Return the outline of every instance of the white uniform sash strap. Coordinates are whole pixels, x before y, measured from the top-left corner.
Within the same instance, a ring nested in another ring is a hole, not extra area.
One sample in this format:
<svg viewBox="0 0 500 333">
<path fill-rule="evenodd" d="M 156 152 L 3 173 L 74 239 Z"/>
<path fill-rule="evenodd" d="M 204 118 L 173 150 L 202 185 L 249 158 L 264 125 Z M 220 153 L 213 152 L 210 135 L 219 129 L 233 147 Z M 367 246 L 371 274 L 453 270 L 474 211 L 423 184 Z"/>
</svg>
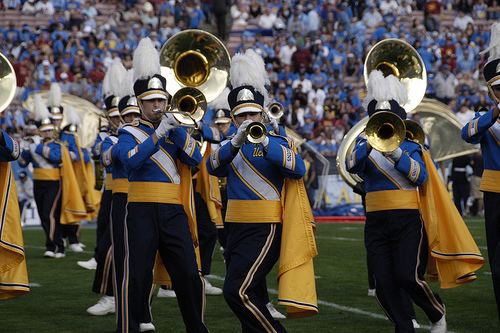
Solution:
<svg viewBox="0 0 500 333">
<path fill-rule="evenodd" d="M 113 144 L 116 144 L 118 142 L 118 138 L 115 136 L 109 136 L 109 137 Z"/>
<path fill-rule="evenodd" d="M 178 173 L 177 166 L 172 158 L 164 149 L 160 147 L 160 149 L 150 157 L 170 179 L 174 184 L 180 184 L 180 177 Z M 135 127 L 129 126 L 122 128 L 134 136 L 135 139 L 142 143 L 150 137 L 146 133 Z"/>
<path fill-rule="evenodd" d="M 373 149 L 370 154 L 370 158 L 372 161 L 381 172 L 401 189 L 404 190 L 410 190 L 415 189 L 415 186 L 401 173 L 396 169 L 393 163 L 379 152 Z"/>
<path fill-rule="evenodd" d="M 38 164 L 40 168 L 47 169 L 54 168 L 44 157 L 40 155 L 33 151 L 30 152 L 33 159 Z"/>
<path fill-rule="evenodd" d="M 495 140 L 498 145 L 500 145 L 500 123 L 498 119 L 490 128 L 489 130 Z"/>
<path fill-rule="evenodd" d="M 243 156 L 241 149 L 232 162 L 233 168 L 236 173 L 241 180 L 252 190 L 264 200 L 280 200 L 280 194 L 272 183 L 261 174 L 253 167 L 249 163 Z"/>
</svg>

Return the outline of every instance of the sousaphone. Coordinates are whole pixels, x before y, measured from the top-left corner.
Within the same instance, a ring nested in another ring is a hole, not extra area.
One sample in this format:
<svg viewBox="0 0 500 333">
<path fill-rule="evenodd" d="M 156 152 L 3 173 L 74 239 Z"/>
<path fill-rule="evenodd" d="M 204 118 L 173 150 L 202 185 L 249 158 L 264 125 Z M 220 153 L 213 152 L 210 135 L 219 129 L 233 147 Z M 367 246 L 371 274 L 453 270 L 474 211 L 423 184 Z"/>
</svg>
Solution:
<svg viewBox="0 0 500 333">
<path fill-rule="evenodd" d="M 0 52 L 0 113 L 4 111 L 8 106 L 11 102 L 15 95 L 17 82 L 15 73 L 13 68 L 11 64 L 7 58 Z"/>
</svg>

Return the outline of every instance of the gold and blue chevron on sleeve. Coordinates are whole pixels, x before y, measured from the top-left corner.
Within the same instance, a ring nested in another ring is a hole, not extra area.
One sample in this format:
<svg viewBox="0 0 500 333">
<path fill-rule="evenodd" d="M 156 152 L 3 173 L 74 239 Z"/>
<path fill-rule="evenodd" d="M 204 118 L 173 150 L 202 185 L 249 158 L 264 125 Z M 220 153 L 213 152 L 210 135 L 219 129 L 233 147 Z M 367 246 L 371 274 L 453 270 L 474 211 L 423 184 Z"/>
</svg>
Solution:
<svg viewBox="0 0 500 333">
<path fill-rule="evenodd" d="M 191 157 L 193 156 L 195 150 L 196 144 L 195 140 L 189 135 L 186 135 L 186 140 L 183 149 L 185 153 Z"/>
<path fill-rule="evenodd" d="M 292 149 L 287 148 L 283 146 L 281 146 L 281 147 L 283 154 L 283 161 L 282 166 L 287 169 L 291 170 L 295 170 L 295 155 Z"/>
<path fill-rule="evenodd" d="M 348 162 L 348 169 L 353 168 L 355 166 L 356 162 L 356 154 L 354 150 L 350 155 Z"/>
<path fill-rule="evenodd" d="M 128 156 L 128 158 L 130 158 L 136 154 L 137 154 L 139 149 L 138 150 L 138 146 L 135 146 L 133 149 L 129 150 L 127 154 Z"/>
<path fill-rule="evenodd" d="M 478 126 L 479 118 L 476 119 L 469 122 L 468 133 L 469 136 L 472 136 L 476 134 L 478 130 Z"/>
<path fill-rule="evenodd" d="M 416 161 L 415 160 L 410 158 L 410 168 L 407 179 L 408 178 L 411 181 L 415 183 L 416 183 L 419 177 L 420 173 L 420 164 Z"/>
<path fill-rule="evenodd" d="M 110 166 L 112 163 L 112 147 L 102 154 L 102 161 L 104 166 Z"/>
<path fill-rule="evenodd" d="M 218 154 L 219 156 L 219 153 L 220 149 L 216 149 L 213 153 L 211 153 L 210 157 L 210 161 L 212 169 L 214 169 L 218 168 L 220 164 Z"/>
</svg>

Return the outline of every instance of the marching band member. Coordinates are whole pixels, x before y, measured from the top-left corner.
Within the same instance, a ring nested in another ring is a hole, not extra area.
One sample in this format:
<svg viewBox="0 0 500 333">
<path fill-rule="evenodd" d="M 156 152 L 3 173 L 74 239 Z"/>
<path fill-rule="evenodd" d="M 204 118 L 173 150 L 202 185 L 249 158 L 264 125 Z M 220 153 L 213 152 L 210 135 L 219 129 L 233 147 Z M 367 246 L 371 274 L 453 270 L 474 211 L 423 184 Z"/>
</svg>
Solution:
<svg viewBox="0 0 500 333">
<path fill-rule="evenodd" d="M 266 133 L 263 142 L 259 144 L 247 143 L 247 126 L 254 121 L 263 122 L 264 101 L 267 94 L 265 85 L 268 81 L 262 58 L 251 49 L 244 54 L 238 54 L 233 57 L 231 65 L 231 82 L 233 87 L 228 97 L 232 118 L 238 130 L 232 138 L 223 142 L 220 147 L 213 152 L 207 164 L 210 173 L 219 177 L 227 177 L 227 187 L 228 203 L 224 224 L 227 232 L 227 242 L 224 254 L 226 261 L 226 276 L 223 290 L 226 301 L 241 323 L 243 332 L 285 332 L 284 327 L 272 317 L 267 307 L 268 296 L 262 293 L 266 277 L 278 260 L 281 251 L 279 275 L 279 303 L 288 306 L 289 315 L 294 316 L 312 315 L 317 312 L 312 258 L 317 254 L 312 229 L 312 217 L 301 179 L 305 172 L 304 163 L 286 138 Z M 304 288 L 297 288 L 290 278 L 297 272 L 293 269 L 284 272 L 283 267 L 303 269 L 301 277 Z M 308 241 L 304 244 L 291 235 L 297 236 L 295 227 L 300 227 L 301 232 L 306 232 L 301 239 Z M 293 200 L 287 194 L 293 190 L 300 194 Z M 307 259 L 299 263 L 295 261 L 298 257 Z M 299 290 L 304 293 L 299 295 L 293 293 Z M 282 200 L 285 208 L 282 212 Z M 303 215 L 304 210 L 309 212 Z M 295 207 L 291 207 L 292 201 Z"/>
<path fill-rule="evenodd" d="M 19 157 L 20 151 L 18 143 L 9 136 L 5 131 L 0 130 L 0 187 L 2 195 L 0 199 L 0 208 L 3 213 L 0 219 L 0 254 L 0 300 L 7 300 L 28 293 L 30 289 L 28 279 L 24 248 L 20 214 L 15 181 L 11 166 L 9 162 L 15 160 Z"/>
<path fill-rule="evenodd" d="M 141 119 L 130 126 L 126 126 L 119 130 L 120 152 L 120 160 L 129 172 L 128 202 L 126 212 L 125 241 L 125 262 L 122 292 L 123 319 L 118 325 L 118 332 L 138 332 L 143 309 L 149 307 L 149 299 L 144 296 L 150 290 L 152 283 L 152 272 L 157 251 L 170 276 L 187 332 L 208 332 L 203 321 L 204 307 L 205 303 L 202 278 L 199 272 L 187 213 L 182 198 L 192 192 L 183 192 L 182 187 L 191 186 L 191 174 L 189 169 L 183 166 L 197 166 L 202 158 L 194 139 L 190 137 L 184 128 L 178 126 L 172 115 L 164 115 L 169 96 L 166 91 L 166 80 L 160 74 L 159 55 L 149 38 L 143 38 L 134 53 L 133 61 L 134 75 L 134 90 L 141 113 Z"/>
<path fill-rule="evenodd" d="M 87 309 L 87 313 L 98 316 L 111 313 L 115 313 L 115 301 L 113 283 L 113 254 L 111 228 L 111 215 L 113 188 L 113 166 L 109 163 L 103 163 L 105 168 L 106 176 L 102 198 L 97 220 L 96 244 L 95 257 L 97 263 L 92 290 L 95 293 L 103 295 L 96 304 Z M 125 79 L 127 74 L 120 58 L 116 58 L 107 72 L 103 82 L 103 90 L 106 97 L 104 100 L 107 116 L 112 132 L 96 148 L 96 152 L 106 151 L 110 147 L 109 143 L 117 142 L 117 132 L 120 125 L 121 118 L 118 103 L 120 99 L 119 94 L 122 86 L 126 84 Z"/>
<path fill-rule="evenodd" d="M 61 226 L 60 222 L 61 206 L 61 186 L 60 177 L 61 151 L 60 144 L 54 140 L 54 126 L 51 122 L 50 115 L 40 96 L 35 96 L 34 103 L 34 111 L 38 127 L 39 134 L 42 138 L 43 142 L 37 145 L 34 143 L 30 144 L 29 150 L 24 150 L 21 155 L 18 161 L 21 166 L 26 167 L 29 163 L 33 163 L 33 180 L 34 196 L 43 229 L 46 237 L 45 246 L 46 250 L 43 256 L 51 258 L 63 258 L 65 255 L 65 249 L 61 235 Z"/>
<path fill-rule="evenodd" d="M 500 91 L 500 23 L 496 23 L 492 25 L 490 46 L 484 52 L 489 52 L 489 56 L 488 61 L 484 67 L 483 74 L 489 90 L 491 98 L 498 104 L 490 110 L 484 108 L 478 112 L 473 120 L 466 124 L 462 131 L 462 138 L 469 143 L 480 144 L 482 152 L 484 164 L 484 171 L 482 175 L 480 188 L 484 193 L 484 210 L 487 244 L 489 261 L 491 269 L 493 284 L 499 319 L 500 319 L 500 206 Z"/>
</svg>

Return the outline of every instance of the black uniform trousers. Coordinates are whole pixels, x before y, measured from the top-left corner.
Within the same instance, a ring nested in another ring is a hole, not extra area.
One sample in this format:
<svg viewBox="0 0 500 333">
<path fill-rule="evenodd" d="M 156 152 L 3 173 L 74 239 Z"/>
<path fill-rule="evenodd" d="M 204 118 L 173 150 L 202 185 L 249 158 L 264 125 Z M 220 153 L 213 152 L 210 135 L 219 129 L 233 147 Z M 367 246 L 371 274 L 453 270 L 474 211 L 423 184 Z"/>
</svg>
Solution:
<svg viewBox="0 0 500 333">
<path fill-rule="evenodd" d="M 105 190 L 103 193 L 97 220 L 95 258 L 97 262 L 97 266 L 94 278 L 92 289 L 93 292 L 109 296 L 113 296 L 113 285 L 112 264 L 113 250 L 111 244 L 110 216 L 112 201 L 112 190 Z"/>
<path fill-rule="evenodd" d="M 183 206 L 175 204 L 128 202 L 126 211 L 125 250 L 124 284 L 122 292 L 125 311 L 123 311 L 124 323 L 123 332 L 138 332 L 142 314 L 144 308 L 149 307 L 149 300 L 144 295 L 150 291 L 156 252 L 159 251 L 162 260 L 172 280 L 172 286 L 177 296 L 178 303 L 186 328 L 186 332 L 208 332 L 203 322 L 204 309 L 205 305 L 204 284 L 197 266 L 195 250 Z"/>
<path fill-rule="evenodd" d="M 375 279 L 377 299 L 389 318 L 395 323 L 395 332 L 399 333 L 406 332 L 414 332 L 409 311 L 410 298 L 425 312 L 431 322 L 438 322 L 444 314 L 444 306 L 438 295 L 434 294 L 424 279 L 424 275 L 426 267 L 428 254 L 428 245 L 423 223 L 418 210 L 403 209 L 372 212 L 366 213 L 365 238 L 369 267 L 373 270 Z M 410 297 L 406 296 L 405 291 Z"/>
<path fill-rule="evenodd" d="M 200 254 L 202 275 L 205 276 L 210 274 L 213 254 L 217 241 L 217 229 L 214 222 L 210 218 L 208 208 L 200 193 L 195 192 L 195 200 L 196 216 L 198 232 L 199 248 Z"/>
<path fill-rule="evenodd" d="M 62 238 L 67 238 L 70 245 L 71 244 L 79 244 L 78 233 L 80 227 L 79 223 L 75 223 L 77 224 L 63 225 L 62 226 Z"/>
<path fill-rule="evenodd" d="M 225 223 L 225 228 L 227 232 L 227 242 L 224 254 L 226 261 L 226 276 L 223 289 L 225 300 L 241 322 L 242 333 L 257 332 L 287 332 L 277 320 L 273 319 L 266 306 L 268 302 L 267 291 L 265 287 L 266 277 L 280 257 L 281 234 L 282 228 L 281 224 L 259 223 Z"/>
<path fill-rule="evenodd" d="M 455 205 L 457 208 L 460 214 L 463 215 L 465 208 L 466 210 L 467 204 L 467 200 L 470 194 L 470 183 L 454 182 L 453 182 L 452 186 L 453 194 L 453 198 Z"/>
<path fill-rule="evenodd" d="M 484 191 L 484 198 L 485 225 L 487 242 L 488 256 L 492 275 L 493 285 L 497 306 L 498 315 L 500 320 L 500 193 L 490 192 Z"/>
<path fill-rule="evenodd" d="M 228 199 L 227 198 L 227 188 L 226 186 L 220 186 L 221 198 L 222 205 L 221 209 L 221 213 L 223 221 L 225 220 L 225 216 L 227 208 L 227 203 Z M 217 230 L 219 244 L 224 248 L 226 247 L 226 241 L 227 237 L 226 235 L 226 231 L 223 224 L 223 226 L 219 227 L 216 226 Z"/>
<path fill-rule="evenodd" d="M 61 208 L 61 199 L 62 195 L 61 188 L 61 184 L 59 180 L 52 181 L 46 180 L 34 180 L 34 198 L 37 205 L 37 209 L 46 238 L 45 245 L 47 251 L 58 252 L 64 253 L 64 245 L 61 236 L 61 226 L 60 222 Z"/>
</svg>

